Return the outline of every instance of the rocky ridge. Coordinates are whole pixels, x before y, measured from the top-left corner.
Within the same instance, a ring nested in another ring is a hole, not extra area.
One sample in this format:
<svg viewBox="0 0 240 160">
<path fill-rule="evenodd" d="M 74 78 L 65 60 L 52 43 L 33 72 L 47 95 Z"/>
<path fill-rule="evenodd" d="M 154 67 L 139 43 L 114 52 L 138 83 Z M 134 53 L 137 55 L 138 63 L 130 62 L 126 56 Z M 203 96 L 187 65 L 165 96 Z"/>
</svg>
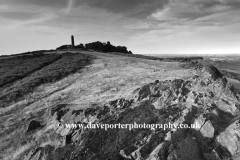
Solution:
<svg viewBox="0 0 240 160">
<path fill-rule="evenodd" d="M 54 131 L 52 135 L 57 144 L 54 146 L 47 143 L 33 148 L 24 156 L 24 160 L 38 160 L 42 159 L 51 160 L 74 160 L 78 159 L 85 160 L 126 160 L 130 159 L 141 160 L 224 160 L 231 159 L 236 160 L 240 158 L 240 138 L 239 115 L 240 104 L 239 99 L 239 94 L 221 73 L 213 66 L 208 65 L 195 67 L 199 74 L 196 76 L 191 76 L 188 80 L 178 79 L 153 82 L 136 89 L 132 94 L 131 98 L 123 98 L 108 102 L 104 105 L 92 104 L 88 109 L 74 110 L 75 104 L 60 104 L 50 108 L 46 116 L 50 121 L 44 126 L 37 122 L 31 123 L 41 127 L 46 132 Z M 166 124 L 171 123 L 176 125 L 185 124 L 199 124 L 200 128 L 186 128 L 168 129 L 164 130 L 160 128 L 155 130 L 147 129 L 111 129 L 107 130 L 101 129 L 69 129 L 56 125 L 62 123 L 75 123 L 88 124 L 89 122 L 96 124 L 133 124 L 134 122 L 140 124 Z M 41 140 L 47 137 L 42 136 L 36 142 Z M 28 128 L 36 129 L 35 125 Z"/>
</svg>

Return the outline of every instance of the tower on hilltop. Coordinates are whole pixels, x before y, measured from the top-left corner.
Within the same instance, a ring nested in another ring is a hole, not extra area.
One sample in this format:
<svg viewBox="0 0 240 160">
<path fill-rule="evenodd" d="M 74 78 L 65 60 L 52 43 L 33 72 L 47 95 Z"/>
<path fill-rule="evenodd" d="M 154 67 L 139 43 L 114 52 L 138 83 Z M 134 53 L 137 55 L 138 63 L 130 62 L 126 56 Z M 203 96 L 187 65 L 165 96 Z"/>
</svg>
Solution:
<svg viewBox="0 0 240 160">
<path fill-rule="evenodd" d="M 75 46 L 74 43 L 74 36 L 72 34 L 71 39 L 72 48 L 76 47 Z"/>
</svg>

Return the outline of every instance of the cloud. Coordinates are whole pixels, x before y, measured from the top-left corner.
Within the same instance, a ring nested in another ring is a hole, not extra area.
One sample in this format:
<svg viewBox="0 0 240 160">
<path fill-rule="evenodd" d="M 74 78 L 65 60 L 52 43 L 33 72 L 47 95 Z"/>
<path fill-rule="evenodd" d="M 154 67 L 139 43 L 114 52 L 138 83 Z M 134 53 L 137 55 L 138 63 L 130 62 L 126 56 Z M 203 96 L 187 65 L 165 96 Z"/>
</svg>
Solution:
<svg viewBox="0 0 240 160">
<path fill-rule="evenodd" d="M 151 46 L 154 50 L 154 44 L 156 49 L 163 49 L 169 47 L 173 50 L 174 46 L 183 49 L 186 43 L 192 45 L 192 49 L 202 42 L 209 42 L 208 48 L 212 44 L 216 45 L 214 41 L 224 41 L 224 37 L 229 36 L 229 43 L 235 44 L 237 40 L 237 33 L 240 33 L 238 28 L 240 24 L 240 0 L 0 0 L 0 34 L 6 36 L 10 33 L 15 33 L 19 35 L 26 35 L 25 39 L 31 35 L 31 38 L 43 37 L 42 33 L 46 36 L 51 39 L 51 35 L 62 37 L 66 37 L 73 34 L 80 38 L 81 43 L 94 41 L 98 40 L 103 41 L 110 41 L 117 44 L 120 44 L 135 48 L 139 47 L 140 52 L 142 46 Z M 164 46 L 158 47 L 160 41 Z M 173 42 L 179 43 L 183 46 L 171 43 Z M 66 42 L 62 40 L 59 45 Z M 191 43 L 191 38 L 194 43 L 196 44 Z"/>
<path fill-rule="evenodd" d="M 67 4 L 68 3 L 67 0 L 0 0 L 0 3 L 3 4 L 17 5 L 32 6 L 44 7 L 53 8 L 64 8 Z"/>
<path fill-rule="evenodd" d="M 8 19 L 22 20 L 26 20 L 30 19 L 37 18 L 37 15 L 39 14 L 34 14 L 30 13 L 17 11 L 18 12 L 14 11 L 16 12 L 8 12 L 0 11 L 0 17 Z"/>
<path fill-rule="evenodd" d="M 68 13 L 71 9 L 86 5 L 92 8 L 104 9 L 106 11 L 118 14 L 123 14 L 128 17 L 145 18 L 157 9 L 163 8 L 165 4 L 166 4 L 170 1 L 168 0 L 0 0 L 1 5 L 2 4 L 21 5 L 28 6 L 32 6 L 45 7 L 53 9 L 62 9 L 67 7 L 67 11 Z"/>
<path fill-rule="evenodd" d="M 83 4 L 87 5 L 92 8 L 98 8 L 103 9 L 110 12 L 118 14 L 122 14 L 126 16 L 126 17 L 139 18 L 145 18 L 150 14 L 157 9 L 165 7 L 163 6 L 168 3 L 168 0 L 100 0 L 102 1 L 96 0 L 77 0 L 76 3 L 76 5 L 83 5 Z"/>
<path fill-rule="evenodd" d="M 166 22 L 173 25 L 177 23 L 178 22 L 183 24 L 181 25 L 194 25 L 195 27 L 199 26 L 200 27 L 206 25 L 216 25 L 216 23 L 221 24 L 227 23 L 226 22 L 226 17 L 229 17 L 232 13 L 233 12 L 239 12 L 240 6 L 240 5 L 238 9 L 235 8 L 237 8 L 236 4 L 239 4 L 237 1 L 231 0 L 227 1 L 223 0 L 182 0 L 183 1 L 172 0 L 171 3 L 167 4 L 163 10 L 158 10 L 150 15 L 148 18 L 149 19 L 153 21 L 157 21 L 160 23 Z"/>
<path fill-rule="evenodd" d="M 75 4 L 76 2 L 76 0 L 69 0 L 67 7 L 67 11 L 66 9 L 67 13 L 69 13 Z"/>
<path fill-rule="evenodd" d="M 152 14 L 147 17 L 147 20 L 142 19 L 140 23 L 133 24 L 125 27 L 133 30 L 135 34 L 130 35 L 132 41 L 143 41 L 149 45 L 153 46 L 156 45 L 157 50 L 170 47 L 167 52 L 172 52 L 175 50 L 171 48 L 169 44 L 173 46 L 178 46 L 176 50 L 183 50 L 186 45 L 191 46 L 191 51 L 194 52 L 194 48 L 200 50 L 197 52 L 203 51 L 201 48 L 204 44 L 206 48 L 210 48 L 208 52 L 214 51 L 214 49 L 217 45 L 218 44 L 228 46 L 234 46 L 237 42 L 240 43 L 240 38 L 236 38 L 233 34 L 240 31 L 237 26 L 240 26 L 240 17 L 235 15 L 240 15 L 240 8 L 237 7 L 238 2 L 236 1 L 204 0 L 172 0 L 162 8 L 152 12 Z M 219 47 L 219 49 L 215 49 L 218 52 L 225 47 Z M 162 44 L 166 47 L 157 47 Z M 227 41 L 226 37 L 230 38 Z M 174 44 L 176 43 L 181 44 L 181 45 Z M 231 51 L 234 49 L 228 49 Z M 184 50 L 186 51 L 188 47 Z M 207 52 L 207 49 L 205 51 L 203 52 Z M 223 50 L 226 51 L 226 48 Z"/>
</svg>

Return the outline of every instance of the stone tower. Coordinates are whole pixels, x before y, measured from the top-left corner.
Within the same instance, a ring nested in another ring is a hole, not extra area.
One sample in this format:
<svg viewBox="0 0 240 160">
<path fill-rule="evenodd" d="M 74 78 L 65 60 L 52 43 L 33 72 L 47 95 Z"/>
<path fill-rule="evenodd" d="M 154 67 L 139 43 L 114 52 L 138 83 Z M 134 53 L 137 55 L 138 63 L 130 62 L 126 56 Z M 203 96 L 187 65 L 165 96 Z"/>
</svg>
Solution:
<svg viewBox="0 0 240 160">
<path fill-rule="evenodd" d="M 72 34 L 71 39 L 72 48 L 76 47 L 75 46 L 74 43 L 74 36 Z"/>
</svg>

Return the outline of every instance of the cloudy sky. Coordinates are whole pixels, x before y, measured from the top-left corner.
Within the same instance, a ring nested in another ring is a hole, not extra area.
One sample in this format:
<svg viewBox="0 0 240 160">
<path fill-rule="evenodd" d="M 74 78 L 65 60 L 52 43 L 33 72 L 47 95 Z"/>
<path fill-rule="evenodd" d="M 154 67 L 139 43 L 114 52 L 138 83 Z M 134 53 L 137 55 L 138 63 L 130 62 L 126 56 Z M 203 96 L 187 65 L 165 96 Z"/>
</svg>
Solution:
<svg viewBox="0 0 240 160">
<path fill-rule="evenodd" d="M 240 53 L 240 0 L 0 0 L 0 54 L 11 54 L 43 49 L 52 49 L 64 44 L 70 44 L 70 35 L 75 35 L 75 44 L 97 41 L 109 41 L 114 45 L 124 45 L 134 52 L 140 54 L 157 53 L 161 54 L 172 53 L 194 53 Z"/>
</svg>

